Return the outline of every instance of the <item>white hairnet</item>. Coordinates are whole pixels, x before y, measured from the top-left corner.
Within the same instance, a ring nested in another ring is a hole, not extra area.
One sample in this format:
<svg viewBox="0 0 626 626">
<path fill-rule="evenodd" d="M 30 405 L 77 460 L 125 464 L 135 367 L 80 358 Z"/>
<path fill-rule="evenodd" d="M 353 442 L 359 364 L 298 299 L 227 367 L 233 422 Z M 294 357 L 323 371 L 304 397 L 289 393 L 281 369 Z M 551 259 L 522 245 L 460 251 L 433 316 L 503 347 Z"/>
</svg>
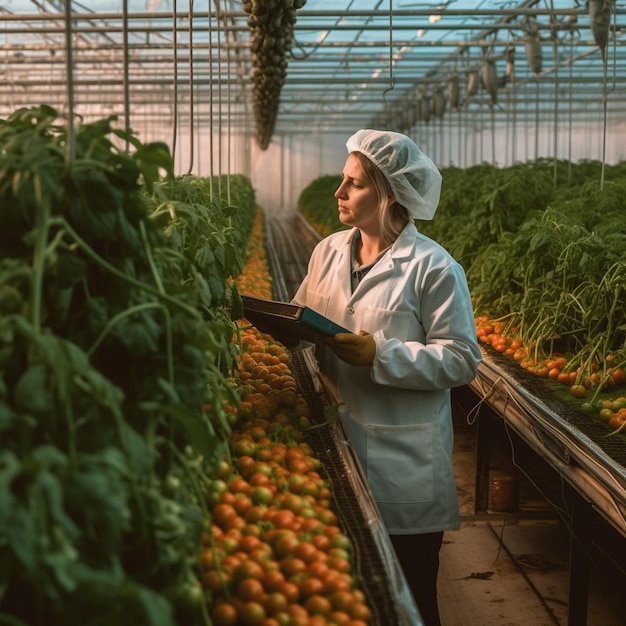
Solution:
<svg viewBox="0 0 626 626">
<path fill-rule="evenodd" d="M 369 159 L 382 171 L 389 183 L 397 202 L 406 208 L 413 219 L 430 220 L 434 216 L 440 197 L 442 178 L 436 166 L 409 137 L 401 133 L 368 129 L 363 129 L 358 131 L 348 139 L 346 145 L 349 153 L 360 152 Z"/>
</svg>

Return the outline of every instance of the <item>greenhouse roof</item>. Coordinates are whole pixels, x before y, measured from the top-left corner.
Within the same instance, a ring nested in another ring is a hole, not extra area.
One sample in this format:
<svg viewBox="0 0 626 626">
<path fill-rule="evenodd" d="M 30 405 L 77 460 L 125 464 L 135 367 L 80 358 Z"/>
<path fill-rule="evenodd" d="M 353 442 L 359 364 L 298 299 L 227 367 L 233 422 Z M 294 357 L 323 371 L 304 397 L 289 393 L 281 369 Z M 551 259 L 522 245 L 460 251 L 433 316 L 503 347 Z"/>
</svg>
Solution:
<svg viewBox="0 0 626 626">
<path fill-rule="evenodd" d="M 590 116 L 626 117 L 624 4 L 608 0 L 575 1 L 449 0 L 441 4 L 406 0 L 310 0 L 295 10 L 304 0 L 235 0 L 208 4 L 207 0 L 93 0 L 71 3 L 68 10 L 62 0 L 0 0 L 2 73 L 0 115 L 3 119 L 15 109 L 45 102 L 64 112 L 72 111 L 87 119 L 115 113 L 132 128 L 206 125 L 233 133 L 256 133 L 261 144 L 273 137 L 305 133 L 341 133 L 356 126 L 385 126 L 403 130 L 418 122 L 455 122 L 454 112 L 462 112 L 467 125 L 467 116 L 486 116 L 496 123 L 518 116 L 529 120 L 538 115 L 583 120 Z"/>
</svg>

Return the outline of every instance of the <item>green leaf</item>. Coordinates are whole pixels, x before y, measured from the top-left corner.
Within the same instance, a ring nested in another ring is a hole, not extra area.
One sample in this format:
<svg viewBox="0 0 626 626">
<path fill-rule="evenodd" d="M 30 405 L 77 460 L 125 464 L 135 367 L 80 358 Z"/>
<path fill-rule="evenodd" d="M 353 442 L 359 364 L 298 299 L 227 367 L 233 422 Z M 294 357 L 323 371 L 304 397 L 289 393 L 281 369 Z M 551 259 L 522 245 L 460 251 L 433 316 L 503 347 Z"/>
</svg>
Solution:
<svg viewBox="0 0 626 626">
<path fill-rule="evenodd" d="M 61 601 L 50 607 L 47 617 L 48 623 L 66 626 L 113 626 L 131 624 L 135 626 L 176 626 L 171 605 L 163 595 L 126 577 L 121 569 L 113 567 L 106 570 L 95 570 L 81 563 L 76 563 L 70 566 L 69 571 L 73 579 L 80 582 L 75 592 L 64 596 Z"/>
<path fill-rule="evenodd" d="M 37 571 L 37 532 L 31 512 L 27 509 L 7 490 L 0 488 L 0 536 L 15 556 L 18 562 L 22 564 L 26 571 L 32 574 Z"/>
<path fill-rule="evenodd" d="M 194 412 L 190 411 L 179 405 L 170 404 L 162 407 L 163 412 L 169 415 L 182 425 L 188 435 L 189 440 L 197 451 L 209 458 L 213 458 L 220 446 L 215 433 L 210 423 L 202 414 L 201 410 Z"/>
<path fill-rule="evenodd" d="M 128 461 L 129 471 L 141 474 L 152 470 L 157 454 L 157 450 L 150 446 L 147 440 L 134 430 L 131 425 L 125 422 L 120 422 L 118 426 L 121 443 L 122 448 Z"/>
<path fill-rule="evenodd" d="M 167 176 L 173 176 L 173 161 L 167 144 L 160 142 L 153 142 L 139 146 L 133 156 L 141 170 L 147 190 L 151 192 L 155 182 L 161 177 L 161 170 L 164 170 Z"/>
<path fill-rule="evenodd" d="M 9 429 L 13 425 L 15 418 L 15 413 L 8 404 L 7 405 L 4 401 L 0 401 L 0 433 L 5 430 Z"/>
<path fill-rule="evenodd" d="M 50 388 L 49 372 L 46 366 L 39 363 L 35 363 L 26 370 L 19 379 L 15 387 L 14 396 L 16 406 L 20 411 L 37 415 L 47 414 L 53 411 L 53 399 Z"/>
<path fill-rule="evenodd" d="M 238 289 L 235 283 L 233 283 L 230 288 L 232 297 L 231 306 L 231 316 L 232 320 L 238 320 L 243 318 L 244 314 L 243 305 L 243 301 L 240 294 Z"/>
<path fill-rule="evenodd" d="M 128 352 L 138 358 L 148 354 L 154 353 L 159 351 L 159 335 L 161 331 L 161 327 L 151 312 L 141 311 L 131 316 L 123 317 L 113 330 L 113 334 L 118 337 L 123 345 L 127 348 Z"/>
<path fill-rule="evenodd" d="M 125 477 L 126 469 L 123 463 L 124 474 L 120 473 L 111 466 L 100 462 L 100 457 L 108 452 L 104 451 L 96 456 L 90 465 L 73 474 L 68 480 L 65 487 L 65 498 L 68 509 L 82 530 L 81 544 L 93 555 L 98 555 L 94 562 L 107 563 L 113 554 L 118 554 L 121 549 L 120 543 L 123 533 L 130 528 L 131 514 L 128 502 L 130 495 L 129 484 Z"/>
</svg>

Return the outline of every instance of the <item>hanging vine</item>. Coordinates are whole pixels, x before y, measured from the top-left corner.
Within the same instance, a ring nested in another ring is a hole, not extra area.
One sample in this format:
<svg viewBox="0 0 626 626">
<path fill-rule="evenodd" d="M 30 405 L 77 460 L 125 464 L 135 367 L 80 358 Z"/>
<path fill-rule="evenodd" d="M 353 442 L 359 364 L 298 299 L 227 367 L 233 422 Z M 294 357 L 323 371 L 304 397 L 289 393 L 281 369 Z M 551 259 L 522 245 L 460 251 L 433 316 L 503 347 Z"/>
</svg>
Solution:
<svg viewBox="0 0 626 626">
<path fill-rule="evenodd" d="M 296 20 L 296 11 L 304 6 L 307 0 L 244 0 L 243 5 L 245 11 L 249 14 L 248 23 L 251 35 L 253 99 L 253 107 L 256 125 L 257 142 L 262 150 L 266 150 L 272 138 L 279 106 L 282 87 L 286 78 L 287 56 L 293 47 L 294 39 L 293 33 Z"/>
</svg>

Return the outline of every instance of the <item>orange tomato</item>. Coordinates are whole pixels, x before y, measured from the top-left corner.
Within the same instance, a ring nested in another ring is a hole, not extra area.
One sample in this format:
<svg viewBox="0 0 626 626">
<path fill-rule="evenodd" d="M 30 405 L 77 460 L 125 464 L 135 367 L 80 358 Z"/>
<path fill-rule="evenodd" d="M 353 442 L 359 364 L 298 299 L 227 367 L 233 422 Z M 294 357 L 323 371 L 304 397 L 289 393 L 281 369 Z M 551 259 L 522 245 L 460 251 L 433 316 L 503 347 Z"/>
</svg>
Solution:
<svg viewBox="0 0 626 626">
<path fill-rule="evenodd" d="M 327 615 L 331 612 L 332 608 L 330 600 L 326 596 L 319 594 L 313 594 L 305 600 L 304 606 L 311 615 Z"/>
<path fill-rule="evenodd" d="M 369 608 L 366 603 L 362 602 L 355 602 L 350 609 L 349 613 L 352 619 L 361 620 L 367 622 L 371 620 L 372 614 Z"/>
<path fill-rule="evenodd" d="M 264 607 L 268 615 L 272 616 L 285 611 L 289 605 L 287 598 L 285 595 L 277 591 L 272 591 L 266 595 L 264 602 Z"/>
<path fill-rule="evenodd" d="M 569 372 L 560 372 L 557 377 L 557 381 L 562 384 L 569 385 L 571 384 Z"/>
<path fill-rule="evenodd" d="M 282 586 L 286 580 L 284 574 L 279 570 L 277 569 L 265 570 L 260 579 L 264 587 L 267 592 L 272 592 L 279 591 Z"/>
<path fill-rule="evenodd" d="M 233 572 L 233 580 L 238 584 L 246 580 L 253 580 L 258 583 L 257 588 L 264 587 L 260 580 L 264 574 L 264 571 L 262 565 L 255 561 L 246 557 L 235 569 Z M 250 600 L 254 598 L 246 598 Z"/>
<path fill-rule="evenodd" d="M 306 571 L 307 565 L 303 560 L 293 557 L 283 557 L 279 562 L 280 568 L 287 579 L 298 574 L 300 574 Z"/>
<path fill-rule="evenodd" d="M 261 581 L 256 578 L 245 578 L 237 585 L 236 592 L 238 597 L 245 601 L 251 601 L 260 603 L 264 602 L 266 594 L 265 590 Z"/>
<path fill-rule="evenodd" d="M 218 503 L 211 511 L 211 517 L 213 522 L 221 528 L 223 529 L 235 519 L 239 516 L 232 504 L 222 503 Z"/>
<path fill-rule="evenodd" d="M 623 368 L 617 367 L 611 370 L 611 376 L 615 382 L 616 385 L 623 385 L 626 381 L 626 375 Z"/>
<path fill-rule="evenodd" d="M 308 598 L 314 595 L 323 593 L 324 586 L 324 582 L 319 578 L 310 576 L 302 579 L 299 585 L 300 593 L 302 598 Z"/>
<path fill-rule="evenodd" d="M 228 602 L 222 602 L 214 605 L 211 611 L 211 616 L 214 626 L 235 626 L 237 622 L 238 616 L 237 610 L 233 604 Z"/>
<path fill-rule="evenodd" d="M 548 378 L 552 380 L 558 380 L 560 375 L 561 375 L 561 370 L 557 367 L 552 367 L 552 368 L 548 370 Z"/>
<path fill-rule="evenodd" d="M 246 601 L 238 609 L 238 615 L 242 626 L 262 626 L 263 621 L 267 615 L 264 607 L 262 603 L 255 601 Z"/>
<path fill-rule="evenodd" d="M 331 594 L 329 599 L 334 610 L 341 611 L 349 612 L 350 609 L 355 601 L 353 594 L 349 591 L 345 590 L 339 590 Z"/>
<path fill-rule="evenodd" d="M 285 595 L 291 606 L 298 601 L 300 597 L 300 593 L 299 588 L 294 582 L 286 581 L 276 590 Z"/>
</svg>

